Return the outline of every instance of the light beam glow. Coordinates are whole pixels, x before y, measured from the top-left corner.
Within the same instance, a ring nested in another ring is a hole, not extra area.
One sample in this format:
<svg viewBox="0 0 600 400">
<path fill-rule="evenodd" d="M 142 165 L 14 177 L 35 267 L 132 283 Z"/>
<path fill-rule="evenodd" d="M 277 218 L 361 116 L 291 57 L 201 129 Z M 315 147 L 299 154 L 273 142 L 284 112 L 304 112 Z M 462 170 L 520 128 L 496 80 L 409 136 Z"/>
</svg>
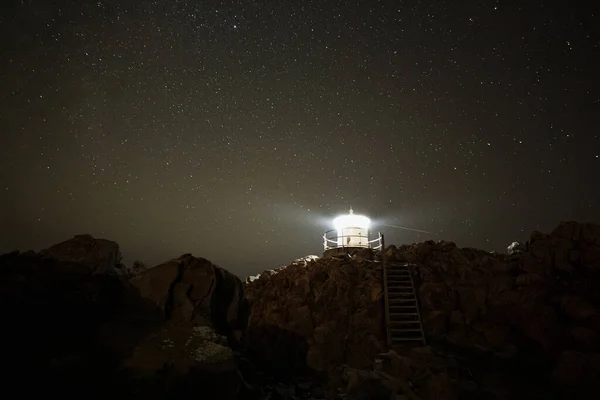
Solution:
<svg viewBox="0 0 600 400">
<path fill-rule="evenodd" d="M 370 224 L 370 220 L 368 217 L 360 215 L 348 214 L 350 215 L 344 215 L 336 217 L 333 221 L 334 228 L 339 231 L 343 229 L 352 228 L 360 228 L 369 229 Z"/>
</svg>

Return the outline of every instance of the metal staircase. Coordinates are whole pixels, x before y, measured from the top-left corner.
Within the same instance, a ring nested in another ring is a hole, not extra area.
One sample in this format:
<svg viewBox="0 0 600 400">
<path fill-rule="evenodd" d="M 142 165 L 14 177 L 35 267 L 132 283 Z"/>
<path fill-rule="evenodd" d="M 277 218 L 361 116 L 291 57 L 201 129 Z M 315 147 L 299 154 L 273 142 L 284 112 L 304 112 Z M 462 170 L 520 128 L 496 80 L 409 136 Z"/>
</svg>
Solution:
<svg viewBox="0 0 600 400">
<path fill-rule="evenodd" d="M 426 344 L 413 279 L 407 263 L 397 263 L 385 261 L 383 264 L 383 281 L 385 306 L 385 317 L 388 347 L 393 348 L 402 345 L 412 343 L 419 343 Z"/>
</svg>

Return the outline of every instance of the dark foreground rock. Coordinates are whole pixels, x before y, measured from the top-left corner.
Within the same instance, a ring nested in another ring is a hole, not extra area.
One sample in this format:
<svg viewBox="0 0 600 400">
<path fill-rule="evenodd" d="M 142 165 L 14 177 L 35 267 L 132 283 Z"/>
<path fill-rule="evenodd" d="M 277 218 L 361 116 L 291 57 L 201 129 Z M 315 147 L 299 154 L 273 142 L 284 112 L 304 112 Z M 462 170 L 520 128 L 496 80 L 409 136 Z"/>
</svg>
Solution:
<svg viewBox="0 0 600 400">
<path fill-rule="evenodd" d="M 5 391 L 27 397 L 37 395 L 86 398 L 122 397 L 151 399 L 184 397 L 193 392 L 197 398 L 218 399 L 238 398 L 242 382 L 236 366 L 236 348 L 247 321 L 248 311 L 241 281 L 235 276 L 203 259 L 186 255 L 148 270 L 129 280 L 128 274 L 116 273 L 122 269 L 117 248 L 107 241 L 93 239 L 86 235 L 39 253 L 9 253 L 0 257 L 0 310 L 3 320 L 2 335 Z"/>
</svg>

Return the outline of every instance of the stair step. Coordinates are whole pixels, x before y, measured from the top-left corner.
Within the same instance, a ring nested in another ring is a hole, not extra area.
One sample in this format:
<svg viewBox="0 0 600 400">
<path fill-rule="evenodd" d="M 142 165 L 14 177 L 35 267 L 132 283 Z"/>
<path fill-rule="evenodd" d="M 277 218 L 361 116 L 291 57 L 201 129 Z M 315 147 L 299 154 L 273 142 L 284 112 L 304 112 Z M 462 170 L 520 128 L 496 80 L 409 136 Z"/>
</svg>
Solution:
<svg viewBox="0 0 600 400">
<path fill-rule="evenodd" d="M 389 336 L 387 341 L 391 345 L 402 346 L 402 343 L 410 342 L 417 343 L 426 343 L 426 342 L 419 313 L 418 302 L 411 269 L 407 263 L 389 265 L 384 262 L 383 266 L 385 272 L 386 304 L 387 308 L 386 312 L 387 330 Z"/>
<path fill-rule="evenodd" d="M 397 341 L 417 341 L 421 342 L 423 339 L 423 337 L 421 336 L 416 336 L 412 337 L 396 338 L 392 338 L 392 342 Z"/>
<path fill-rule="evenodd" d="M 396 336 L 392 336 L 392 342 L 393 340 L 414 339 L 420 339 L 424 336 L 420 330 L 415 330 L 413 331 L 403 332 L 399 332 Z"/>
<path fill-rule="evenodd" d="M 393 341 L 410 340 L 422 340 L 423 336 L 420 332 L 406 332 L 401 336 L 396 336 L 391 338 L 393 343 Z"/>
</svg>

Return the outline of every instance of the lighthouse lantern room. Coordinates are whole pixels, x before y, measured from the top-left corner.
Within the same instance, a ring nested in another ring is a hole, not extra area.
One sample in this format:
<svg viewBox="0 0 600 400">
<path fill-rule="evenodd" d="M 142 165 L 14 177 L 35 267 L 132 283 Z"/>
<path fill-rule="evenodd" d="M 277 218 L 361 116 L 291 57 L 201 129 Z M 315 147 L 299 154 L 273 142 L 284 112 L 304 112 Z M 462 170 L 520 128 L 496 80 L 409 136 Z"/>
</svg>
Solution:
<svg viewBox="0 0 600 400">
<path fill-rule="evenodd" d="M 369 236 L 370 220 L 367 216 L 355 215 L 351 207 L 348 214 L 340 216 L 333 220 L 334 229 L 328 231 L 323 235 L 324 243 L 324 257 L 329 257 L 348 254 L 355 250 L 363 248 L 370 248 L 374 250 L 380 250 L 383 246 L 383 236 L 379 232 L 377 238 L 371 240 Z"/>
</svg>

